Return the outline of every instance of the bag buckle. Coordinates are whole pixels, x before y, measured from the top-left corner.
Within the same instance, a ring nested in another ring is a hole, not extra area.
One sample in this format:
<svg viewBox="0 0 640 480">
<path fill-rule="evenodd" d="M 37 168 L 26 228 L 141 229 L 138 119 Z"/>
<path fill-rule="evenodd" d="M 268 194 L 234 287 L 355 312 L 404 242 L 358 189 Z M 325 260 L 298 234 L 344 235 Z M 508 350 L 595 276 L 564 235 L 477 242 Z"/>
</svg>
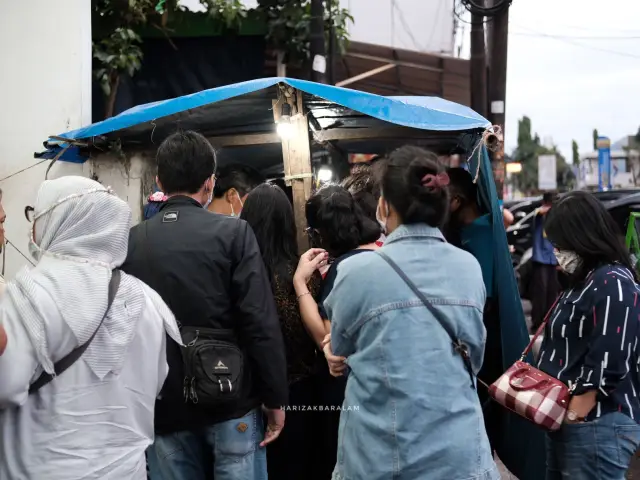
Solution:
<svg viewBox="0 0 640 480">
<path fill-rule="evenodd" d="M 463 343 L 459 340 L 457 340 L 457 341 L 454 345 L 454 350 L 459 354 L 465 359 L 466 359 L 470 358 L 469 354 L 469 350 L 467 345 Z"/>
<path fill-rule="evenodd" d="M 224 385 L 220 379 L 219 377 L 218 380 L 221 392 L 224 393 Z M 227 378 L 226 378 L 229 388 L 229 393 L 232 392 L 232 385 L 229 379 Z"/>
</svg>

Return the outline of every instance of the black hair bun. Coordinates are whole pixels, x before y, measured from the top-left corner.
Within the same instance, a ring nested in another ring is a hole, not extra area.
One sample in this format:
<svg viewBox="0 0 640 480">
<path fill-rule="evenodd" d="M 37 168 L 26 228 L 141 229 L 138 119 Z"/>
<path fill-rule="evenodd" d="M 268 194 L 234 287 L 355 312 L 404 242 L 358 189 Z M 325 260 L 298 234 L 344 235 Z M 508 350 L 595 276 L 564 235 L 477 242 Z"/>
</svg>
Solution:
<svg viewBox="0 0 640 480">
<path fill-rule="evenodd" d="M 406 172 L 405 180 L 409 189 L 409 193 L 415 198 L 421 201 L 431 201 L 434 195 L 440 196 L 443 193 L 444 187 L 438 184 L 439 180 L 438 175 L 443 173 L 443 169 L 435 162 L 427 158 L 415 158 L 409 165 Z"/>
<path fill-rule="evenodd" d="M 449 195 L 446 186 L 448 178 L 443 167 L 434 153 L 415 146 L 404 146 L 391 153 L 379 173 L 382 192 L 386 199 L 394 208 L 401 218 L 403 223 L 411 224 L 416 223 L 425 223 L 434 227 L 442 227 L 448 211 Z"/>
</svg>

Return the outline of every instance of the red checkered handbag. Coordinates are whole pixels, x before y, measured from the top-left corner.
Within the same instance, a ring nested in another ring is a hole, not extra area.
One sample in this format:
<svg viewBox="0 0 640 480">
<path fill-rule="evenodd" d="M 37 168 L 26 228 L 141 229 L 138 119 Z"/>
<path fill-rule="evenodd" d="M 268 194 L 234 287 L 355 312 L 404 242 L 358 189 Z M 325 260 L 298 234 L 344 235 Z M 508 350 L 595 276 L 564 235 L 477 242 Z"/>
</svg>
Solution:
<svg viewBox="0 0 640 480">
<path fill-rule="evenodd" d="M 555 431 L 561 427 L 567 411 L 570 399 L 570 389 L 560 381 L 525 362 L 524 359 L 531 350 L 534 343 L 547 324 L 551 313 L 559 301 L 559 297 L 547 314 L 544 320 L 519 359 L 505 373 L 489 386 L 489 395 L 498 403 L 527 419 L 548 431 Z"/>
</svg>

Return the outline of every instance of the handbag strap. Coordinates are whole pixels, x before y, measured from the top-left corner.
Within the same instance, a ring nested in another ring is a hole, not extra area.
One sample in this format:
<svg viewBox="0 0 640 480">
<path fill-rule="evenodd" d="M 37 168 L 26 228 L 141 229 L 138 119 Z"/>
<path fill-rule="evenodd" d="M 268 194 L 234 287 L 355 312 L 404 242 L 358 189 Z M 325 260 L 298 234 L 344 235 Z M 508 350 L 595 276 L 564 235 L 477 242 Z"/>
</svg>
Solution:
<svg viewBox="0 0 640 480">
<path fill-rule="evenodd" d="M 444 319 L 442 313 L 437 310 L 427 298 L 407 276 L 395 262 L 383 252 L 377 250 L 376 253 L 386 261 L 420 300 L 435 318 L 448 335 L 453 343 L 454 349 L 462 358 L 466 369 L 469 374 L 471 381 L 471 389 L 476 388 L 473 380 L 475 376 L 473 372 L 467 345 L 464 344 L 455 336 L 450 327 Z"/>
<path fill-rule="evenodd" d="M 112 275 L 108 289 L 108 304 L 105 312 L 98 326 L 90 338 L 82 345 L 78 347 L 54 364 L 54 374 L 43 372 L 34 383 L 31 384 L 28 393 L 33 394 L 44 386 L 51 382 L 55 377 L 60 375 L 75 363 L 81 357 L 93 340 L 108 314 L 117 292 L 120 285 L 121 275 L 120 270 L 112 270 Z"/>
<path fill-rule="evenodd" d="M 525 358 L 531 350 L 535 342 L 539 336 L 544 330 L 550 318 L 552 312 L 555 308 L 562 296 L 562 294 L 559 294 L 550 309 L 548 311 L 543 321 L 525 349 L 522 354 L 520 361 L 524 361 Z"/>
</svg>

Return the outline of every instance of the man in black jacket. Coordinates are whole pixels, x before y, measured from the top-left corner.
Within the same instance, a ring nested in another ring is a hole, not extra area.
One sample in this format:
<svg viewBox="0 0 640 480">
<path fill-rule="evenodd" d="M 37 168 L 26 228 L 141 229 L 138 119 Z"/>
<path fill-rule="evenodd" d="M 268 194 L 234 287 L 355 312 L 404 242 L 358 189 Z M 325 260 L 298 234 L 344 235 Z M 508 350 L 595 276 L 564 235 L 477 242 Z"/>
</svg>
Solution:
<svg viewBox="0 0 640 480">
<path fill-rule="evenodd" d="M 207 212 L 215 182 L 216 155 L 209 143 L 201 134 L 187 131 L 170 135 L 157 151 L 158 185 L 169 198 L 156 216 L 132 229 L 127 260 L 121 269 L 144 281 L 157 291 L 173 312 L 184 333 L 190 328 L 228 329 L 235 334 L 235 342 L 243 353 L 244 365 L 242 386 L 236 399 L 216 406 L 203 406 L 184 384 L 187 378 L 180 349 L 174 342 L 167 342 L 168 377 L 156 404 L 155 419 L 156 440 L 149 452 L 150 468 L 158 467 L 164 478 L 175 480 L 198 480 L 208 478 L 213 471 L 216 480 L 252 480 L 266 477 L 266 454 L 264 446 L 276 439 L 283 428 L 288 391 L 284 346 L 274 301 L 257 242 L 252 231 L 243 220 Z M 215 367 L 202 360 L 203 370 L 216 372 Z M 265 409 L 268 421 L 265 435 L 261 406 Z"/>
</svg>

